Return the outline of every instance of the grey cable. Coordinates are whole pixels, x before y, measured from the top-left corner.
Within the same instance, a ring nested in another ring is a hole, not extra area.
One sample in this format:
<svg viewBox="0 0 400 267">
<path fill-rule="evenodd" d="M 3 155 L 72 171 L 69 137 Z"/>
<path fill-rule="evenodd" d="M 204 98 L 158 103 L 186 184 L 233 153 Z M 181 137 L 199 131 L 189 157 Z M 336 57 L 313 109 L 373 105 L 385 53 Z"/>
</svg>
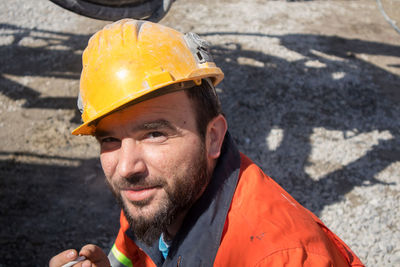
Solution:
<svg viewBox="0 0 400 267">
<path fill-rule="evenodd" d="M 380 11 L 384 17 L 387 22 L 400 34 L 400 29 L 397 27 L 395 22 L 391 19 L 389 17 L 384 10 L 383 6 L 382 5 L 381 0 L 376 0 Z"/>
</svg>

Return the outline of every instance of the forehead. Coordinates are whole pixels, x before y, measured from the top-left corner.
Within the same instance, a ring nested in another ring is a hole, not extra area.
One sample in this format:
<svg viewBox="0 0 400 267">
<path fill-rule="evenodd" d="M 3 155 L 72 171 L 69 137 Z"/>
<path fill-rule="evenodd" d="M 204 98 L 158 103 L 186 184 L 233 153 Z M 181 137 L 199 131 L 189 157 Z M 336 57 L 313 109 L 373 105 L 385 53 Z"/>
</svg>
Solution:
<svg viewBox="0 0 400 267">
<path fill-rule="evenodd" d="M 96 126 L 96 130 L 116 130 L 120 127 L 124 127 L 126 125 L 138 124 L 155 120 L 163 119 L 176 124 L 179 128 L 179 124 L 195 124 L 195 116 L 192 103 L 184 91 L 178 91 L 149 99 L 131 106 L 129 106 L 117 112 L 111 114 L 101 119 Z"/>
</svg>

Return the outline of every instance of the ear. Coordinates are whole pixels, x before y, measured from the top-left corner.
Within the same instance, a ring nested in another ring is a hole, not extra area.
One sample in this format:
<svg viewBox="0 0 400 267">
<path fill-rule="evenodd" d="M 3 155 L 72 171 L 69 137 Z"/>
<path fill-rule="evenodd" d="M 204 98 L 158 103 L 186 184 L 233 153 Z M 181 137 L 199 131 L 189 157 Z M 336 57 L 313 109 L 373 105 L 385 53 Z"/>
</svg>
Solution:
<svg viewBox="0 0 400 267">
<path fill-rule="evenodd" d="M 227 122 L 225 118 L 221 113 L 210 121 L 207 127 L 206 138 L 206 143 L 207 155 L 209 159 L 217 159 L 220 155 L 222 145 L 227 129 Z"/>
</svg>

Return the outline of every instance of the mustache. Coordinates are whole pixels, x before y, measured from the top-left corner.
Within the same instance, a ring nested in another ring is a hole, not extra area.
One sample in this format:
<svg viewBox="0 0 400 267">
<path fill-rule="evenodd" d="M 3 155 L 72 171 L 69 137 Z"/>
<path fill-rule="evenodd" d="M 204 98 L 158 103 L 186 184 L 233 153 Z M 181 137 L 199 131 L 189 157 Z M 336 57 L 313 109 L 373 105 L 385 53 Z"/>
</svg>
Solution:
<svg viewBox="0 0 400 267">
<path fill-rule="evenodd" d="M 145 188 L 158 186 L 162 186 L 166 185 L 166 180 L 158 177 L 151 177 L 147 175 L 143 174 L 135 174 L 137 175 L 132 175 L 128 177 L 120 177 L 114 181 L 112 183 L 112 187 L 116 190 L 120 190 L 135 187 L 141 187 Z"/>
</svg>

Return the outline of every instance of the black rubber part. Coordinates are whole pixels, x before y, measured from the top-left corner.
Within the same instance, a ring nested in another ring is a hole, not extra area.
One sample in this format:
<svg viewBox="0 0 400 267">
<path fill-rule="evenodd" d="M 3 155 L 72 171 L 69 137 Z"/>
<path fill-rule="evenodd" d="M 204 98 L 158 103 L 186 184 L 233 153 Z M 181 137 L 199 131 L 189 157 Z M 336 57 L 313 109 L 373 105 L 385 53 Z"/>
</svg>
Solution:
<svg viewBox="0 0 400 267">
<path fill-rule="evenodd" d="M 163 7 L 163 1 L 158 0 L 136 1 L 140 3 L 136 5 L 128 5 L 126 0 L 119 3 L 126 3 L 122 5 L 108 5 L 98 4 L 84 0 L 49 0 L 65 9 L 66 9 L 78 14 L 88 17 L 101 20 L 114 21 L 124 18 L 143 19 L 156 22 L 162 19 L 168 11 L 170 6 L 174 0 L 171 0 L 168 7 Z"/>
</svg>

